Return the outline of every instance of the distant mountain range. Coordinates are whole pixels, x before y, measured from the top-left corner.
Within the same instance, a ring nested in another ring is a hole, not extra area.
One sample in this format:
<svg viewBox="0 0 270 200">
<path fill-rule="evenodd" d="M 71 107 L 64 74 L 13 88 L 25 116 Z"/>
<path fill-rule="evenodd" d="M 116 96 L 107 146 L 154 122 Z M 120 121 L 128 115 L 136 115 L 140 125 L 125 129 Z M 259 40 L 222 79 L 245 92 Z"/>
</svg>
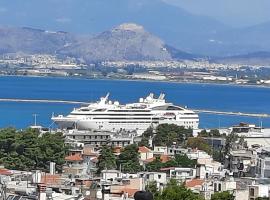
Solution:
<svg viewBox="0 0 270 200">
<path fill-rule="evenodd" d="M 218 63 L 233 64 L 252 65 L 257 65 L 270 66 L 270 52 L 253 52 L 255 53 L 244 54 L 242 55 L 232 56 L 221 58 L 216 58 L 211 61 Z"/>
<path fill-rule="evenodd" d="M 55 43 L 48 44 L 45 51 L 50 51 L 63 42 L 69 41 L 72 45 L 77 40 L 71 33 L 76 35 L 87 34 L 96 35 L 102 32 L 106 33 L 106 31 L 122 23 L 134 23 L 139 24 L 151 33 L 162 39 L 165 44 L 188 53 L 209 56 L 232 56 L 261 51 L 270 51 L 270 22 L 250 27 L 236 29 L 229 27 L 210 17 L 191 14 L 185 10 L 167 3 L 163 0 L 72 0 L 64 1 L 48 0 L 44 1 L 28 0 L 27 2 L 19 0 L 1 2 L 1 11 L 0 24 L 3 27 L 11 26 L 16 27 L 21 27 L 25 26 L 49 30 L 60 30 L 70 32 L 65 34 L 58 32 L 55 34 L 49 34 L 45 37 L 52 37 L 56 40 Z M 4 50 L 10 48 L 8 43 L 1 41 L 1 49 Z M 34 38 L 27 44 L 24 42 L 25 48 L 32 43 L 36 43 L 38 39 Z M 24 34 L 29 35 L 26 29 L 22 30 L 16 30 Z M 46 48 L 36 45 L 35 50 Z M 72 53 L 70 48 L 68 51 L 72 54 L 76 54 L 75 50 Z M 40 33 L 35 33 L 35 37 Z M 19 49 L 20 42 L 17 46 Z M 15 31 L 10 29 L 9 31 Z"/>
<path fill-rule="evenodd" d="M 159 38 L 146 31 L 142 26 L 131 23 L 126 23 L 94 36 L 86 35 L 82 36 L 63 32 L 53 32 L 29 28 L 0 28 L 0 54 L 13 53 L 17 53 L 34 54 L 38 53 L 47 54 L 53 54 L 61 56 L 70 56 L 89 63 L 105 61 L 137 60 L 164 60 L 187 59 L 195 59 L 197 56 L 176 49 L 166 44 Z"/>
</svg>

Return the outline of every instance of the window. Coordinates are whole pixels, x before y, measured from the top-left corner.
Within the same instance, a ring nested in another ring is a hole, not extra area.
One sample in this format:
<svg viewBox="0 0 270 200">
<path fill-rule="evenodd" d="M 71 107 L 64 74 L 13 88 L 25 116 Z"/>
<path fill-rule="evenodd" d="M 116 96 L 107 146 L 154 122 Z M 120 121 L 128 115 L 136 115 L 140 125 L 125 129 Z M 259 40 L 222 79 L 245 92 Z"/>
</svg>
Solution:
<svg viewBox="0 0 270 200">
<path fill-rule="evenodd" d="M 218 187 L 218 191 L 221 191 L 221 183 L 219 183 Z"/>
<path fill-rule="evenodd" d="M 254 196 L 255 194 L 255 189 L 254 188 L 250 188 L 250 196 Z"/>
<path fill-rule="evenodd" d="M 158 175 L 158 179 L 161 179 L 161 175 Z"/>
</svg>

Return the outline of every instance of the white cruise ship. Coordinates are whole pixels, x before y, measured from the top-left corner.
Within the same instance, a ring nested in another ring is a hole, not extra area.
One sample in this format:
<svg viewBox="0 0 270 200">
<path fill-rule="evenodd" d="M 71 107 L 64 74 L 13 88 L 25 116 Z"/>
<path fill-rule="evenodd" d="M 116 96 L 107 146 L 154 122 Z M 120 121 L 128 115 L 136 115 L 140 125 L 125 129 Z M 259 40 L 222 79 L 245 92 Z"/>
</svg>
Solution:
<svg viewBox="0 0 270 200">
<path fill-rule="evenodd" d="M 74 128 L 82 130 L 93 129 L 111 131 L 117 131 L 122 130 L 131 131 L 136 130 L 139 134 L 145 131 L 148 127 L 152 126 L 154 127 L 160 124 L 165 123 L 174 124 L 188 128 L 198 129 L 199 119 L 197 114 L 192 111 L 182 107 L 176 106 L 171 103 L 167 103 L 164 98 L 166 95 L 162 94 L 156 99 L 152 93 L 145 98 L 140 98 L 139 102 L 122 105 L 117 101 L 113 102 L 108 100 L 109 94 L 105 97 L 101 97 L 99 102 L 91 103 L 87 106 L 74 109 L 69 115 L 65 116 L 61 115 L 52 117 L 52 119 L 61 129 Z"/>
</svg>

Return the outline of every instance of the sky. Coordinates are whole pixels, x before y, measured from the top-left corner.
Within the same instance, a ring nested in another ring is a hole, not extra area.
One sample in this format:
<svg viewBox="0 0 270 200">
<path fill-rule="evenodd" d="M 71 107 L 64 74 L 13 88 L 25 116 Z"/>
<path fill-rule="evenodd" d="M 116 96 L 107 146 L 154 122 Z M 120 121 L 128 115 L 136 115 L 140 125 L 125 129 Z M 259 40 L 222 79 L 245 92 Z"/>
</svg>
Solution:
<svg viewBox="0 0 270 200">
<path fill-rule="evenodd" d="M 226 24 L 231 26 L 238 27 L 249 26 L 266 22 L 270 21 L 270 0 L 162 0 L 165 2 L 181 7 L 194 14 L 202 15 L 206 15 L 214 18 Z"/>
<path fill-rule="evenodd" d="M 23 26 L 27 26 L 39 28 L 48 28 L 71 31 L 68 27 L 72 24 L 74 30 L 80 30 L 79 24 L 76 23 L 78 18 L 80 24 L 91 25 L 92 16 L 99 16 L 97 18 L 102 24 L 107 22 L 101 18 L 104 17 L 99 13 L 113 13 L 115 18 L 119 17 L 116 11 L 122 9 L 124 0 L 44 0 L 0 0 L 0 25 Z M 193 14 L 209 16 L 229 26 L 239 28 L 249 26 L 266 22 L 270 22 L 270 0 L 125 0 L 131 2 L 137 2 L 143 4 L 147 2 L 162 1 L 171 5 L 177 6 Z M 99 22 L 94 25 L 99 27 Z M 99 4 L 103 6 L 95 7 L 95 5 L 100 5 Z M 94 5 L 95 10 L 91 9 Z"/>
</svg>

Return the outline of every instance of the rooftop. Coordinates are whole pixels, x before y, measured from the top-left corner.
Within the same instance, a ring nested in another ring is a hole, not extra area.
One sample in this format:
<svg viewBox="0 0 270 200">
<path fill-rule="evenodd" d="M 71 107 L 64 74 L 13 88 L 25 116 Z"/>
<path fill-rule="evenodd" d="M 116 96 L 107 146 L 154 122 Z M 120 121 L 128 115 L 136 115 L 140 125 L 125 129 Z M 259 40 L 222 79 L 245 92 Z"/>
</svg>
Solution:
<svg viewBox="0 0 270 200">
<path fill-rule="evenodd" d="M 66 156 L 65 159 L 67 161 L 82 161 L 83 159 L 80 154 L 73 154 L 75 155 Z"/>
<path fill-rule="evenodd" d="M 152 151 L 148 148 L 144 146 L 141 147 L 140 146 L 138 152 L 141 153 L 147 153 Z"/>
<path fill-rule="evenodd" d="M 204 182 L 204 180 L 200 179 L 191 179 L 193 180 L 186 181 L 185 184 L 186 187 L 190 188 L 198 186 L 201 186 Z"/>
</svg>

